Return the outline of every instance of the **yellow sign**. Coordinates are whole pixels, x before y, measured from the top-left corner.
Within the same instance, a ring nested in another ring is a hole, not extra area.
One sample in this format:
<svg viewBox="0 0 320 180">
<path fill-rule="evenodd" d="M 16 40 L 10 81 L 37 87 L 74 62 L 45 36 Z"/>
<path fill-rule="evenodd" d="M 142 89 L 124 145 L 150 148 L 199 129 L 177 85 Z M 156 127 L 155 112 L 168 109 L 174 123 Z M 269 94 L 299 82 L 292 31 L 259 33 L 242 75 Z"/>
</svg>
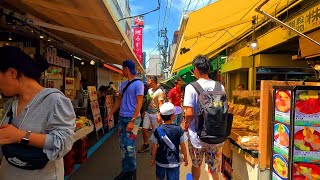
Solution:
<svg viewBox="0 0 320 180">
<path fill-rule="evenodd" d="M 124 78 L 122 74 L 116 73 L 112 73 L 112 77 L 111 78 L 113 82 L 122 82 L 123 78 Z"/>
<path fill-rule="evenodd" d="M 319 4 L 314 7 L 306 11 L 302 14 L 293 19 L 288 22 L 288 25 L 303 33 L 307 32 L 316 28 L 320 27 L 320 4 Z M 297 34 L 291 30 L 288 30 L 288 37 L 290 38 L 296 36 Z"/>
</svg>

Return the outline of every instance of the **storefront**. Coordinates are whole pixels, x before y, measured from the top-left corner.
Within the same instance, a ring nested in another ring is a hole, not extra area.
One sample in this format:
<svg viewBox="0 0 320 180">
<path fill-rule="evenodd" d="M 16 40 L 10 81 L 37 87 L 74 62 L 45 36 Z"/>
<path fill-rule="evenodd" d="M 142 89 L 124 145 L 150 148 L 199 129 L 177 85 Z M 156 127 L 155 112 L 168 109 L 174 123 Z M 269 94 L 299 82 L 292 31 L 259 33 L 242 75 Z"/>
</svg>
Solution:
<svg viewBox="0 0 320 180">
<path fill-rule="evenodd" d="M 250 7 L 250 3 L 258 3 L 258 1 L 242 4 L 238 1 L 228 1 L 220 1 L 193 13 L 183 20 L 179 36 L 178 49 L 175 55 L 172 73 L 178 72 L 191 65 L 193 58 L 200 54 L 205 55 L 210 59 L 218 59 L 221 52 L 225 51 L 225 62 L 220 64 L 221 69 L 216 78 L 224 81 L 226 88 L 230 105 L 229 112 L 234 115 L 233 129 L 230 137 L 223 147 L 223 173 L 231 179 L 246 179 L 250 180 L 261 179 L 268 179 L 279 171 L 279 166 L 272 167 L 272 163 L 280 163 L 279 158 L 275 161 L 274 144 L 272 140 L 274 127 L 273 125 L 275 106 L 272 102 L 276 101 L 273 97 L 274 86 L 288 86 L 292 87 L 301 85 L 318 86 L 320 84 L 311 81 L 319 81 L 319 47 L 299 37 L 288 28 L 284 28 L 266 20 L 252 9 L 247 11 L 236 11 L 243 9 L 244 4 Z M 293 27 L 309 35 L 316 40 L 320 40 L 316 31 L 319 27 L 319 19 L 314 16 L 319 8 L 319 1 L 312 4 L 301 1 L 280 2 L 270 1 L 262 8 L 270 14 L 275 14 L 281 20 L 285 21 Z M 294 167 L 289 162 L 286 172 L 294 177 Z M 243 84 L 248 91 L 236 91 L 238 84 Z M 208 18 L 211 22 L 198 21 L 204 17 Z M 220 12 L 222 8 L 229 10 L 219 13 L 209 13 L 213 12 Z M 307 167 L 314 171 L 314 167 L 310 163 Z M 285 179 L 284 175 L 273 179 Z M 276 13 L 272 5 L 277 4 Z M 231 3 L 235 5 L 232 8 L 228 7 Z M 302 178 L 301 172 L 296 171 Z M 218 63 L 211 61 L 216 65 Z"/>
<path fill-rule="evenodd" d="M 45 87 L 56 88 L 63 92 L 73 103 L 77 117 L 76 124 L 76 142 L 73 148 L 65 157 L 65 172 L 67 176 L 74 171 L 75 164 L 80 164 L 96 150 L 107 138 L 114 130 L 114 119 L 106 123 L 104 112 L 101 112 L 97 100 L 97 90 L 99 85 L 106 85 L 113 79 L 117 87 L 122 78 L 111 71 L 100 69 L 107 63 L 121 64 L 124 59 L 132 59 L 136 64 L 138 72 L 142 73 L 143 69 L 133 52 L 130 41 L 121 29 L 111 10 L 110 5 L 106 2 L 94 1 L 89 1 L 85 3 L 72 2 L 44 1 L 4 1 L 2 5 L 5 21 L 1 26 L 6 28 L 10 32 L 19 34 L 23 37 L 30 37 L 35 39 L 35 43 L 30 40 L 22 43 L 22 49 L 27 50 L 34 47 L 38 49 L 47 59 L 50 65 L 49 69 L 43 74 L 42 83 Z M 20 44 L 14 44 L 12 40 L 8 40 L 3 43 L 5 45 L 21 46 Z M 106 109 L 112 107 L 112 104 L 106 96 Z M 107 75 L 108 79 L 104 79 L 98 74 Z"/>
</svg>

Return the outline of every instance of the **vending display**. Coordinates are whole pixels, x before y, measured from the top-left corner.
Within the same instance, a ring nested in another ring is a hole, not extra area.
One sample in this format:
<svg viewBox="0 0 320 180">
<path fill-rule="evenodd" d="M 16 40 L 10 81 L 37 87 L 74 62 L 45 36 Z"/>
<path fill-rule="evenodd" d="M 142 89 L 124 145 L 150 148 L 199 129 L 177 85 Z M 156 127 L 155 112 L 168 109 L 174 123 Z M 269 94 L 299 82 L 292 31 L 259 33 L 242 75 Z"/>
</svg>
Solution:
<svg viewBox="0 0 320 180">
<path fill-rule="evenodd" d="M 301 180 L 309 180 L 320 179 L 320 87 L 316 86 L 299 86 L 295 87 L 275 87 L 274 96 L 274 110 L 273 131 L 272 154 L 272 180 L 278 180 L 290 179 Z"/>
</svg>

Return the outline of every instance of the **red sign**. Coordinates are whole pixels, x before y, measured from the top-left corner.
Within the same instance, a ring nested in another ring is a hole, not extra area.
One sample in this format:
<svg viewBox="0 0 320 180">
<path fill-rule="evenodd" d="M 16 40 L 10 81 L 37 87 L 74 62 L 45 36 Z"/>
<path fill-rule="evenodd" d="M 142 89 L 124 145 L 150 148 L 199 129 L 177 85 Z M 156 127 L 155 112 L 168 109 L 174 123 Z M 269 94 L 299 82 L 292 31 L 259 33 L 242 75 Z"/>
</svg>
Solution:
<svg viewBox="0 0 320 180">
<path fill-rule="evenodd" d="M 134 26 L 136 26 L 143 27 L 144 25 L 144 23 L 143 16 L 138 16 L 140 17 L 135 17 L 134 22 Z"/>
<path fill-rule="evenodd" d="M 142 46 L 142 38 L 143 28 L 137 27 L 135 28 L 134 29 L 134 52 L 136 55 L 140 63 L 142 64 L 143 57 Z"/>
</svg>

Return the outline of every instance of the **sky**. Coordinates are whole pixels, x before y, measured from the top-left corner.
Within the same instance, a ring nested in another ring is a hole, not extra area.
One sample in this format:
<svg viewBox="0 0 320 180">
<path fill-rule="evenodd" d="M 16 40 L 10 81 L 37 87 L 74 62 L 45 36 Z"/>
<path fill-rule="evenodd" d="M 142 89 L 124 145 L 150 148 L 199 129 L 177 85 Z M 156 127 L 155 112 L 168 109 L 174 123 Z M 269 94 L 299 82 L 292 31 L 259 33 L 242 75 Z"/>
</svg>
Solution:
<svg viewBox="0 0 320 180">
<path fill-rule="evenodd" d="M 169 40 L 169 46 L 172 42 L 174 31 L 179 30 L 181 20 L 182 12 L 189 11 L 193 11 L 204 7 L 211 3 L 215 2 L 217 0 L 160 0 L 160 10 L 149 14 L 144 16 L 144 23 L 145 23 L 143 35 L 143 52 L 147 52 L 147 62 L 149 58 L 148 55 L 151 54 L 160 54 L 157 48 L 158 42 L 158 30 L 164 29 L 166 27 L 168 31 L 167 35 Z M 157 8 L 158 0 L 130 0 L 129 3 L 130 3 L 131 13 L 132 16 L 142 14 Z M 160 42 L 163 42 L 163 39 L 160 39 Z M 159 13 L 160 15 L 160 22 L 159 19 Z M 147 65 L 148 68 L 148 62 Z"/>
</svg>

